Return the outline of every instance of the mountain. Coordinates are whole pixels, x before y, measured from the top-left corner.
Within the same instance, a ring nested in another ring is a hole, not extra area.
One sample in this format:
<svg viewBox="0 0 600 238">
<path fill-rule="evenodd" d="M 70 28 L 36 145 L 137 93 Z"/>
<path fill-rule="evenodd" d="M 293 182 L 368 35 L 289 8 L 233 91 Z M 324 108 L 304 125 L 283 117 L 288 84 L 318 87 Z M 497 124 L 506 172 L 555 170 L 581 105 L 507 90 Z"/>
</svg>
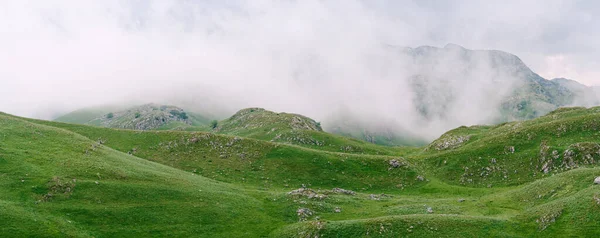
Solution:
<svg viewBox="0 0 600 238">
<path fill-rule="evenodd" d="M 183 129 L 206 125 L 208 124 L 209 119 L 198 114 L 188 112 L 178 107 L 166 105 L 152 104 L 153 103 L 131 107 L 124 109 L 118 109 L 115 107 L 102 107 L 85 109 L 81 109 L 67 114 L 55 119 L 55 121 L 100 126 L 113 128 L 142 130 L 165 129 Z"/>
<path fill-rule="evenodd" d="M 589 87 L 572 80 L 560 79 L 547 80 L 532 71 L 519 57 L 506 52 L 494 50 L 470 50 L 454 44 L 449 44 L 442 48 L 424 46 L 413 48 L 402 48 L 399 53 L 408 57 L 409 64 L 413 73 L 409 78 L 410 85 L 416 94 L 415 99 L 417 108 L 424 119 L 447 117 L 453 108 L 460 106 L 462 110 L 470 110 L 470 107 L 478 107 L 477 102 L 472 106 L 465 104 L 460 104 L 464 100 L 483 99 L 490 105 L 482 105 L 486 107 L 493 107 L 498 113 L 494 119 L 506 121 L 530 119 L 543 115 L 561 106 L 588 106 L 598 104 L 599 100 Z"/>
<path fill-rule="evenodd" d="M 231 135 L 184 131 L 144 131 L 116 129 L 22 118 L 0 113 L 0 223 L 0 236 L 74 236 L 79 237 L 124 236 L 132 237 L 147 236 L 268 237 L 402 237 L 489 236 L 530 237 L 599 236 L 600 230 L 596 225 L 600 215 L 600 186 L 593 183 L 600 174 L 600 135 L 600 107 L 590 108 L 562 108 L 536 119 L 489 126 L 460 127 L 447 132 L 425 147 L 399 148 L 388 155 L 376 154 L 391 149 L 366 142 L 353 141 L 374 150 L 360 153 L 335 152 Z M 256 112 L 265 112 L 248 108 L 233 119 Z M 308 129 L 303 122 L 294 128 Z M 260 124 L 261 119 L 248 119 Z"/>
<path fill-rule="evenodd" d="M 380 100 L 378 105 L 346 105 L 344 109 L 332 108 L 328 117 L 319 118 L 325 131 L 381 145 L 394 146 L 422 146 L 433 140 L 446 131 L 464 125 L 492 124 L 537 118 L 562 106 L 590 106 L 599 105 L 598 90 L 567 79 L 546 79 L 533 72 L 519 57 L 506 52 L 494 50 L 472 50 L 453 44 L 449 44 L 444 47 L 421 46 L 416 48 L 392 46 L 387 46 L 383 52 L 367 62 L 384 79 L 364 79 L 379 90 L 372 96 Z M 290 121 L 261 121 L 274 119 L 281 120 L 298 119 L 313 129 L 316 125 L 314 120 L 261 111 L 233 117 L 220 122 L 215 131 L 209 125 L 210 119 L 216 119 L 216 112 L 196 113 L 172 106 L 162 111 L 160 105 L 146 105 L 141 107 L 116 110 L 82 110 L 56 119 L 59 121 L 128 129 L 166 129 L 212 131 L 218 133 L 244 136 L 272 140 L 279 134 L 291 143 L 301 144 L 316 143 L 311 136 L 298 140 L 305 135 L 295 136 L 286 133 L 267 133 L 270 129 L 298 132 L 290 127 Z M 237 123 L 247 123 L 247 128 L 241 128 Z M 187 119 L 178 116 L 182 111 Z M 259 122 L 253 122 L 251 117 L 256 117 Z M 112 111 L 113 118 L 106 117 Z"/>
<path fill-rule="evenodd" d="M 567 79 L 546 79 L 531 70 L 519 57 L 506 52 L 495 50 L 472 50 L 453 44 L 449 44 L 444 47 L 421 46 L 416 48 L 392 46 L 387 46 L 384 55 L 373 60 L 380 60 L 373 65 L 385 65 L 379 70 L 385 72 L 393 69 L 394 74 L 387 80 L 375 82 L 387 85 L 384 89 L 389 90 L 398 98 L 395 105 L 386 109 L 395 114 L 383 113 L 387 118 L 364 120 L 364 113 L 340 113 L 332 120 L 328 120 L 332 132 L 353 137 L 375 143 L 389 145 L 424 145 L 423 141 L 430 141 L 444 131 L 463 125 L 492 124 L 510 121 L 516 121 L 536 118 L 563 106 L 598 106 L 600 102 L 595 89 Z"/>
</svg>

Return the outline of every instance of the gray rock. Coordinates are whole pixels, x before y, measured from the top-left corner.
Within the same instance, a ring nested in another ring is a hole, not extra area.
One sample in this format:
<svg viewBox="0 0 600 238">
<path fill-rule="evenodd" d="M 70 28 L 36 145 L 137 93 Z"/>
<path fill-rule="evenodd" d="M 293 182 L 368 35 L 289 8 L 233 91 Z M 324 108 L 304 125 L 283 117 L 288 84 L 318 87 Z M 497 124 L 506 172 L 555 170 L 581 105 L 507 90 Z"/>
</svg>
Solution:
<svg viewBox="0 0 600 238">
<path fill-rule="evenodd" d="M 339 193 L 349 195 L 355 195 L 356 193 L 355 191 L 343 189 L 341 188 L 335 188 L 331 190 L 333 191 L 331 192 L 335 193 Z"/>
<path fill-rule="evenodd" d="M 307 208 L 301 208 L 297 209 L 297 215 L 300 221 L 306 221 L 308 217 L 312 216 L 313 215 L 313 211 Z"/>
<path fill-rule="evenodd" d="M 431 213 L 429 214 L 433 213 L 433 209 L 431 207 L 427 207 L 426 211 L 427 209 L 427 213 Z"/>
<path fill-rule="evenodd" d="M 400 164 L 398 160 L 394 159 L 393 159 L 389 161 L 389 165 L 394 168 L 396 168 L 400 166 Z"/>
<path fill-rule="evenodd" d="M 596 177 L 594 181 L 594 184 L 600 184 L 600 176 L 598 177 Z"/>
<path fill-rule="evenodd" d="M 550 166 L 551 166 L 549 162 L 547 162 L 542 166 L 542 170 L 544 173 L 548 173 L 550 170 Z"/>
<path fill-rule="evenodd" d="M 300 188 L 295 190 L 294 190 L 287 193 L 288 195 L 297 196 L 303 196 L 308 198 L 309 199 L 313 199 L 322 200 L 328 197 L 324 194 L 322 194 L 318 193 L 312 189 L 308 188 Z"/>
</svg>

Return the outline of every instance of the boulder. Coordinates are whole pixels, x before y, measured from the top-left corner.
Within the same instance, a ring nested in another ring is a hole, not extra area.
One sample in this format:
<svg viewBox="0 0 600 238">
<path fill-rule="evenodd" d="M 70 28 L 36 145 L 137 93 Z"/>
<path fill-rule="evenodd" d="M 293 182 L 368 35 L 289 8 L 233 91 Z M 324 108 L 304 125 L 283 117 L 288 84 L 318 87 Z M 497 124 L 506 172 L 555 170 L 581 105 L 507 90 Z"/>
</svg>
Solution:
<svg viewBox="0 0 600 238">
<path fill-rule="evenodd" d="M 429 214 L 433 213 L 433 209 L 431 207 L 427 207 L 426 211 L 428 212 L 426 213 L 431 213 Z"/>
<path fill-rule="evenodd" d="M 594 184 L 600 184 L 600 175 L 598 178 L 597 176 L 594 180 Z"/>
<path fill-rule="evenodd" d="M 400 167 L 405 166 L 408 164 L 404 162 L 401 160 L 405 160 L 402 158 L 398 158 L 400 159 L 393 159 L 388 162 L 388 163 L 391 169 L 392 168 L 396 168 Z"/>
<path fill-rule="evenodd" d="M 298 208 L 297 211 L 297 215 L 300 221 L 306 221 L 307 219 L 308 218 L 313 215 L 313 211 L 307 208 Z"/>
</svg>

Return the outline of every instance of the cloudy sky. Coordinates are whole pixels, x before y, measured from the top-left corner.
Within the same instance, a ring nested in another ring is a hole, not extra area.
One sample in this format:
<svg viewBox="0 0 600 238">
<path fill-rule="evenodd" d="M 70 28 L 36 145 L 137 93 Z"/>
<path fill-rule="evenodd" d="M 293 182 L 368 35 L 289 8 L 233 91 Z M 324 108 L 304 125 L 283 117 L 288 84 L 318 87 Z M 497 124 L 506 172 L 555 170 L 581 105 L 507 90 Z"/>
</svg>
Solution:
<svg viewBox="0 0 600 238">
<path fill-rule="evenodd" d="M 25 116 L 50 119 L 62 113 L 86 106 L 122 102 L 189 102 L 206 107 L 226 102 L 226 112 L 248 106 L 260 106 L 275 110 L 294 111 L 316 117 L 325 117 L 331 106 L 346 102 L 372 110 L 386 110 L 404 102 L 395 98 L 391 104 L 384 87 L 379 88 L 371 83 L 383 76 L 365 68 L 366 59 L 378 58 L 381 44 L 413 47 L 428 45 L 440 47 L 452 42 L 470 49 L 496 49 L 516 54 L 537 73 L 546 78 L 565 77 L 590 85 L 600 85 L 600 3 L 596 1 L 563 1 L 557 0 L 521 1 L 396 1 L 325 0 L 239 1 L 234 0 L 180 1 L 159 0 L 155 1 L 99 1 L 95 0 L 47 1 L 8 0 L 0 2 L 0 111 Z M 373 99 L 365 103 L 365 98 Z"/>
</svg>

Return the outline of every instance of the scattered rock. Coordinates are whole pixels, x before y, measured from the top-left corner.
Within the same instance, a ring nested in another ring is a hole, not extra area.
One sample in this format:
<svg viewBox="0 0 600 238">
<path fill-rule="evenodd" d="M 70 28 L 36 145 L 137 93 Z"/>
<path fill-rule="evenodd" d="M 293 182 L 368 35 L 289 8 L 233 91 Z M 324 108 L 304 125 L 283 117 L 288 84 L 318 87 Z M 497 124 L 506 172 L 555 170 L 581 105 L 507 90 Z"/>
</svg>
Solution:
<svg viewBox="0 0 600 238">
<path fill-rule="evenodd" d="M 507 146 L 506 149 L 508 153 L 514 153 L 515 151 L 515 150 L 514 146 Z"/>
<path fill-rule="evenodd" d="M 574 160 L 575 154 L 576 153 L 572 150 L 568 149 L 564 151 L 563 156 L 563 166 L 565 166 L 567 168 L 572 168 L 577 166 L 577 165 Z"/>
<path fill-rule="evenodd" d="M 335 193 L 339 193 L 349 195 L 355 195 L 356 193 L 355 191 L 343 189 L 341 188 L 335 188 L 331 190 L 333 191 L 331 192 Z"/>
<path fill-rule="evenodd" d="M 407 164 L 404 162 L 402 162 L 396 159 L 393 159 L 389 161 L 389 164 L 391 168 L 397 168 L 401 166 L 405 166 Z M 399 158 L 402 160 L 403 160 L 403 158 Z"/>
<path fill-rule="evenodd" d="M 297 215 L 299 219 L 299 221 L 306 221 L 307 219 L 308 218 L 313 215 L 313 211 L 307 208 L 298 208 L 297 211 Z"/>
<path fill-rule="evenodd" d="M 459 201 L 457 202 L 464 202 L 466 200 L 462 198 L 461 198 L 457 200 Z"/>
<path fill-rule="evenodd" d="M 341 208 L 339 207 L 335 207 L 334 210 L 335 213 L 340 213 L 341 212 Z"/>
<path fill-rule="evenodd" d="M 543 230 L 544 230 L 549 226 L 556 221 L 556 217 L 557 218 L 562 214 L 562 210 L 560 211 L 558 211 L 547 214 L 542 216 L 538 219 L 537 218 L 536 223 L 538 223 L 538 227 L 540 231 Z"/>
<path fill-rule="evenodd" d="M 425 180 L 423 176 L 422 175 L 418 175 L 416 179 L 420 181 L 424 181 Z"/>
<path fill-rule="evenodd" d="M 542 171 L 545 173 L 548 173 L 550 170 L 551 166 L 550 162 L 546 162 L 542 167 Z"/>
<path fill-rule="evenodd" d="M 600 184 L 600 175 L 598 178 L 597 176 L 594 180 L 594 184 Z"/>
<path fill-rule="evenodd" d="M 433 213 L 433 209 L 431 207 L 427 207 L 426 211 L 428 212 L 426 213 L 431 213 L 429 214 Z"/>
<path fill-rule="evenodd" d="M 98 185 L 100 183 L 98 181 L 94 181 L 96 182 L 94 183 Z"/>
<path fill-rule="evenodd" d="M 374 194 L 370 194 L 369 196 L 371 200 L 380 200 L 380 197 Z"/>
<path fill-rule="evenodd" d="M 560 155 L 558 151 L 557 150 L 553 150 L 552 153 L 552 158 L 555 159 L 559 159 L 560 157 Z"/>
<path fill-rule="evenodd" d="M 289 194 L 287 195 L 298 196 L 304 196 L 308 198 L 309 199 L 315 199 L 322 200 L 328 197 L 324 194 L 320 194 L 313 190 L 314 189 L 306 188 L 300 188 L 287 193 Z"/>
<path fill-rule="evenodd" d="M 496 158 L 492 158 L 491 161 L 492 164 L 496 164 Z"/>
</svg>

